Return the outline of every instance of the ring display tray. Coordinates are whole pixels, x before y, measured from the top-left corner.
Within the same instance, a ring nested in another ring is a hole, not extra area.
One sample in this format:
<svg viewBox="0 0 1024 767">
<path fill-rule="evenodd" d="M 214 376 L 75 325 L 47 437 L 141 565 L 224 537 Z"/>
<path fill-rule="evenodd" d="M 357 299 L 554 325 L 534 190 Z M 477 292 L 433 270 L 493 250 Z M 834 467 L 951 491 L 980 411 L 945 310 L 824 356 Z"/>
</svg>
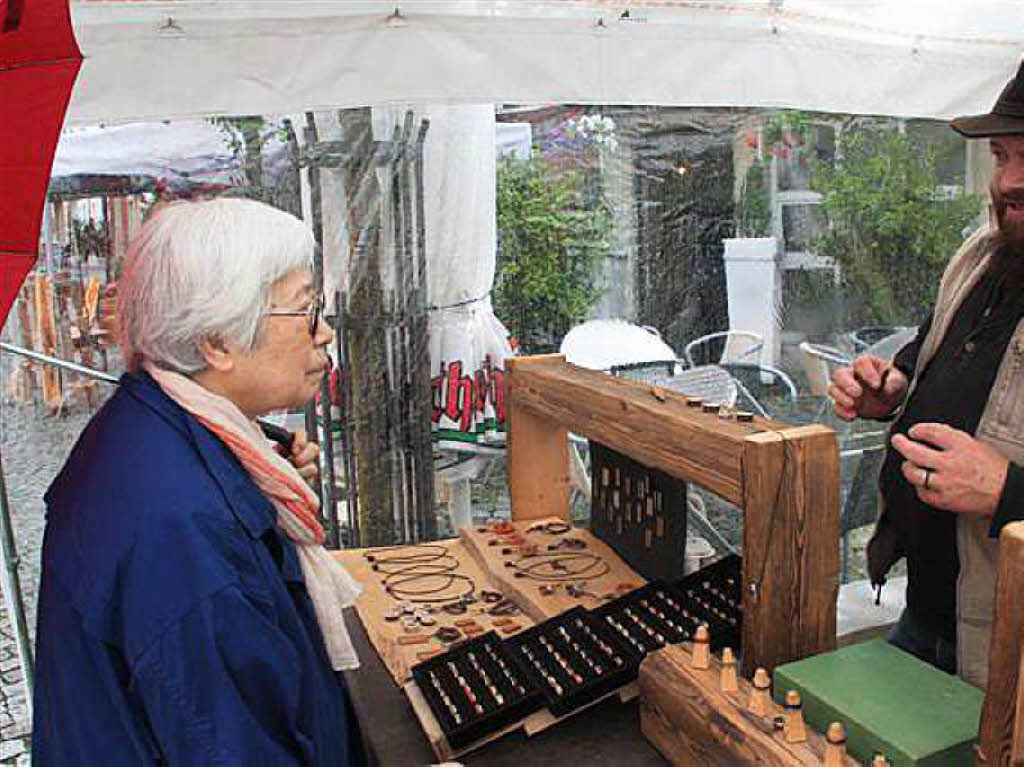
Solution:
<svg viewBox="0 0 1024 767">
<path fill-rule="evenodd" d="M 562 716 L 587 705 L 635 679 L 642 654 L 629 646 L 583 608 L 576 608 L 505 640 L 505 644 L 517 664 L 544 696 L 553 715 Z"/>
<path fill-rule="evenodd" d="M 654 582 L 626 594 L 592 611 L 593 616 L 599 621 L 605 623 L 636 651 L 644 655 L 667 645 L 691 639 L 698 625 L 702 622 L 697 614 L 684 608 L 677 592 L 670 586 L 661 582 Z"/>
<path fill-rule="evenodd" d="M 713 651 L 726 647 L 738 648 L 741 627 L 740 598 L 740 557 L 729 556 L 673 584 L 653 581 L 592 610 L 578 606 L 503 639 L 494 631 L 462 642 L 414 667 L 406 692 L 439 758 L 449 759 L 473 750 L 518 728 L 531 735 L 616 693 L 625 700 L 634 688 L 641 661 L 657 648 L 688 642 L 700 624 L 708 624 Z"/>
<path fill-rule="evenodd" d="M 742 559 L 737 555 L 728 555 L 720 560 L 673 583 L 671 588 L 678 596 L 679 602 L 688 615 L 687 620 L 696 625 L 703 623 L 708 624 L 711 641 L 711 650 L 716 653 L 726 646 L 738 651 L 741 646 L 743 613 L 742 592 Z"/>
<path fill-rule="evenodd" d="M 412 677 L 431 710 L 451 748 L 458 749 L 484 736 L 515 724 L 545 704 L 534 680 L 513 661 L 495 632 L 489 632 L 415 666 L 412 670 Z"/>
</svg>

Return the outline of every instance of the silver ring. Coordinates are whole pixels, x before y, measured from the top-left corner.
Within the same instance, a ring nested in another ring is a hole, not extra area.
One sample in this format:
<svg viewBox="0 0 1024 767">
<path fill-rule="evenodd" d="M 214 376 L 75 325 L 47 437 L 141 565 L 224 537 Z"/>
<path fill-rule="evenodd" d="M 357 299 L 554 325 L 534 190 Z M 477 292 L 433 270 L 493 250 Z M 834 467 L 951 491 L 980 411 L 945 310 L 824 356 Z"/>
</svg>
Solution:
<svg viewBox="0 0 1024 767">
<path fill-rule="evenodd" d="M 930 489 L 930 481 L 932 473 L 933 473 L 931 469 L 922 467 L 924 474 L 924 479 L 922 485 L 924 489 Z"/>
</svg>

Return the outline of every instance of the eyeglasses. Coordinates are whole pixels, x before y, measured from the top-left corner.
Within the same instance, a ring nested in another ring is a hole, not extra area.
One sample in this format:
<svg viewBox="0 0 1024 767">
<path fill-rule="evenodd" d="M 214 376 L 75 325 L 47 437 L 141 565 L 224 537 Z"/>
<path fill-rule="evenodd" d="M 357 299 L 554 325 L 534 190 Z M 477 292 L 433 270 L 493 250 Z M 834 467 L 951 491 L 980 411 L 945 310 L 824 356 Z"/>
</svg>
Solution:
<svg viewBox="0 0 1024 767">
<path fill-rule="evenodd" d="M 265 313 L 269 316 L 303 316 L 307 317 L 307 328 L 311 338 L 315 338 L 319 329 L 325 304 L 324 296 L 322 294 L 313 299 L 313 300 L 306 309 L 300 310 L 271 309 Z"/>
</svg>

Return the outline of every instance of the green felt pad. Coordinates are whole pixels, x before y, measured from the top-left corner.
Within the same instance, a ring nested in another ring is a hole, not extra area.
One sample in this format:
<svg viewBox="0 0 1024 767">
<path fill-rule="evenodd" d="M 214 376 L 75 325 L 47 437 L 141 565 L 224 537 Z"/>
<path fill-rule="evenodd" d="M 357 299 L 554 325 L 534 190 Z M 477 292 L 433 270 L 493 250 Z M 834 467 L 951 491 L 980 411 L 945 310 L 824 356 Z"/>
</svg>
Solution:
<svg viewBox="0 0 1024 767">
<path fill-rule="evenodd" d="M 980 690 L 917 659 L 883 640 L 877 639 L 777 667 L 773 676 L 775 697 L 781 702 L 788 690 L 797 689 L 802 696 L 805 722 L 823 734 L 831 722 L 840 721 L 846 730 L 848 753 L 860 761 L 869 761 L 875 753 L 883 752 L 894 767 L 905 765 L 948 766 L 973 764 L 973 745 L 977 737 L 983 694 Z"/>
</svg>

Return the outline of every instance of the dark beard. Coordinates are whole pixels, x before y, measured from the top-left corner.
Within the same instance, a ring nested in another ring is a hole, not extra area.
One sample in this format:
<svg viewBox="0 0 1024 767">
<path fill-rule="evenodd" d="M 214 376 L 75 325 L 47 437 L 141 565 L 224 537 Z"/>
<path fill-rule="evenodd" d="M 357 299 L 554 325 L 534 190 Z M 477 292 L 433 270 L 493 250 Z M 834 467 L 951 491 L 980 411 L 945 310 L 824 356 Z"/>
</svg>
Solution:
<svg viewBox="0 0 1024 767">
<path fill-rule="evenodd" d="M 999 237 L 1004 247 L 1010 254 L 1024 258 L 1024 222 L 1009 222 L 1006 217 L 1007 200 L 1011 200 L 1019 203 L 1024 202 L 1024 193 L 1016 192 L 1004 197 L 992 188 L 991 193 L 992 202 L 999 229 Z"/>
<path fill-rule="evenodd" d="M 1000 231 L 996 236 L 997 246 L 988 265 L 988 272 L 999 277 L 1003 284 L 1024 285 L 1024 250 L 1012 248 Z"/>
</svg>

